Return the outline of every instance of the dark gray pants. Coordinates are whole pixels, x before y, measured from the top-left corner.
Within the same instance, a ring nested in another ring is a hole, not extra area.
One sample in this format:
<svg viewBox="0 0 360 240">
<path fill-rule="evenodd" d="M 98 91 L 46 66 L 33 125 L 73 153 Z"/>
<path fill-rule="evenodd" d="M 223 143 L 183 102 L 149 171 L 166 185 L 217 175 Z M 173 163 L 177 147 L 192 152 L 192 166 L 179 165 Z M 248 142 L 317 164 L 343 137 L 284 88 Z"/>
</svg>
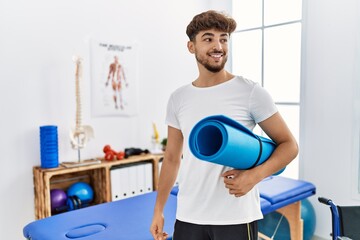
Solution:
<svg viewBox="0 0 360 240">
<path fill-rule="evenodd" d="M 199 225 L 180 221 L 176 220 L 175 224 L 175 228 L 173 236 L 173 240 L 258 240 L 258 232 L 257 221 L 250 223 L 246 224 L 226 225 Z"/>
</svg>

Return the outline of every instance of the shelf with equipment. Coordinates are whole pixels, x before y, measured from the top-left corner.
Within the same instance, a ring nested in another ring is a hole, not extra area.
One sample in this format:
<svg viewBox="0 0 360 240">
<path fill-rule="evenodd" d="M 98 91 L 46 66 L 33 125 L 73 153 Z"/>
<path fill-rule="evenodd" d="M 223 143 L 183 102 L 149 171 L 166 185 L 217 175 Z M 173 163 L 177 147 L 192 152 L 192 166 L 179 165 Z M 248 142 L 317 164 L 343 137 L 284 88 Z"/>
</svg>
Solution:
<svg viewBox="0 0 360 240">
<path fill-rule="evenodd" d="M 129 165 L 129 166 L 140 163 L 152 163 L 152 189 L 155 190 L 157 189 L 159 173 L 159 163 L 162 159 L 164 155 L 142 154 L 143 155 L 132 156 L 128 158 L 116 161 L 107 161 L 103 160 L 99 163 L 89 165 L 74 167 L 65 167 L 60 165 L 58 168 L 50 168 L 46 169 L 39 166 L 33 167 L 34 187 L 35 215 L 35 219 L 41 219 L 52 215 L 51 206 L 50 191 L 53 189 L 61 189 L 65 191 L 68 188 L 73 184 L 77 182 L 84 182 L 89 184 L 92 188 L 94 193 L 94 197 L 91 203 L 93 205 L 112 201 L 111 170 L 123 166 Z M 121 182 L 116 183 L 121 185 Z"/>
</svg>

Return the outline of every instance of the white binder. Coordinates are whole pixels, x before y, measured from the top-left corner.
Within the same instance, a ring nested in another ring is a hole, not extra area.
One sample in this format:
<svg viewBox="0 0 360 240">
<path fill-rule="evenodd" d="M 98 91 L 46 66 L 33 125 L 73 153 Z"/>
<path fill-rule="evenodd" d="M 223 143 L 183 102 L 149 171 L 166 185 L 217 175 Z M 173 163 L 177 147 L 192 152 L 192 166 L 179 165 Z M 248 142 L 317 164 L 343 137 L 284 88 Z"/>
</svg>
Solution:
<svg viewBox="0 0 360 240">
<path fill-rule="evenodd" d="M 111 183 L 112 201 L 114 201 L 124 199 L 130 197 L 129 175 L 129 170 L 127 166 L 122 166 L 117 168 L 111 169 L 110 173 L 111 175 Z"/>
<path fill-rule="evenodd" d="M 131 197 L 130 191 L 129 180 L 130 172 L 128 168 L 129 167 L 123 166 L 125 167 L 121 168 L 120 179 L 120 189 L 121 199 L 125 199 L 126 198 Z"/>
<path fill-rule="evenodd" d="M 153 191 L 153 166 L 152 162 L 145 161 L 140 163 L 122 165 L 118 166 L 112 168 L 110 172 L 111 184 L 111 197 L 113 201 L 119 200 L 145 193 Z"/>
<path fill-rule="evenodd" d="M 148 163 L 144 163 L 144 168 L 145 186 L 145 192 L 152 192 L 153 190 L 153 164 L 150 162 L 146 162 Z"/>
<path fill-rule="evenodd" d="M 136 166 L 137 184 L 137 190 L 138 194 L 142 194 L 145 193 L 146 186 L 145 169 L 146 163 L 143 163 Z"/>
<path fill-rule="evenodd" d="M 139 165 L 133 165 L 128 167 L 129 174 L 128 176 L 129 182 L 128 180 L 129 190 L 129 197 L 137 196 L 139 194 L 138 191 L 138 182 L 137 169 Z"/>
<path fill-rule="evenodd" d="M 115 201 L 119 199 L 119 197 L 120 191 L 119 193 L 120 187 L 120 174 L 117 168 L 116 170 L 112 170 L 110 171 L 111 187 L 111 197 L 112 201 Z"/>
</svg>

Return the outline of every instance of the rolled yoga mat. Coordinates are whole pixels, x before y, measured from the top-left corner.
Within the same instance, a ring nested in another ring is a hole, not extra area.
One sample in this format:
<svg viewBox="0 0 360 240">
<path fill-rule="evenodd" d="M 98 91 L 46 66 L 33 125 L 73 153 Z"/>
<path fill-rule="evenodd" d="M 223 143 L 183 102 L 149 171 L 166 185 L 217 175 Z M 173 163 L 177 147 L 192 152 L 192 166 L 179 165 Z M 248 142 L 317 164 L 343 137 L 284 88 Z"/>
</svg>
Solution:
<svg viewBox="0 0 360 240">
<path fill-rule="evenodd" d="M 204 118 L 195 125 L 191 131 L 189 139 L 189 146 L 191 151 L 196 158 L 213 163 L 231 167 L 237 169 L 249 169 L 261 164 L 267 160 L 275 149 L 276 145 L 272 140 L 256 135 L 249 129 L 232 119 L 222 115 L 217 115 Z M 276 174 L 282 173 L 283 169 Z"/>
</svg>

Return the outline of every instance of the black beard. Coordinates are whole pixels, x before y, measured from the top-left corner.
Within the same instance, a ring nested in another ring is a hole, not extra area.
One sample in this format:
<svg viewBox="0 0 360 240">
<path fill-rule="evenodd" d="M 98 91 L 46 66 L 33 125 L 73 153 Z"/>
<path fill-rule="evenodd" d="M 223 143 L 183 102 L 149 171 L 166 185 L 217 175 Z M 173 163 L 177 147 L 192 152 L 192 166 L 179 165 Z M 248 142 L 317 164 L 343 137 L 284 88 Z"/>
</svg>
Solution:
<svg viewBox="0 0 360 240">
<path fill-rule="evenodd" d="M 197 62 L 204 66 L 207 70 L 213 73 L 217 73 L 224 69 L 225 64 L 227 61 L 227 57 L 225 57 L 223 62 L 218 66 L 214 66 L 210 65 L 208 61 L 205 61 L 200 58 L 195 54 L 195 55 Z"/>
</svg>

